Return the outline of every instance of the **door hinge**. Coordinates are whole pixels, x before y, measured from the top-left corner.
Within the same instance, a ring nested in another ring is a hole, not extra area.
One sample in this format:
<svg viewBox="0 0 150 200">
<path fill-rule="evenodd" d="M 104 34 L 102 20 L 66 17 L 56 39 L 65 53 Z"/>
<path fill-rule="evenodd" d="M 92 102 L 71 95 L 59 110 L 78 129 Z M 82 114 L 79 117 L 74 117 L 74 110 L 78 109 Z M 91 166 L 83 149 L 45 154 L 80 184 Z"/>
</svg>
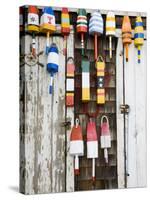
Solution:
<svg viewBox="0 0 150 200">
<path fill-rule="evenodd" d="M 130 106 L 127 104 L 123 104 L 121 105 L 120 106 L 121 114 L 128 114 L 130 110 Z"/>
</svg>

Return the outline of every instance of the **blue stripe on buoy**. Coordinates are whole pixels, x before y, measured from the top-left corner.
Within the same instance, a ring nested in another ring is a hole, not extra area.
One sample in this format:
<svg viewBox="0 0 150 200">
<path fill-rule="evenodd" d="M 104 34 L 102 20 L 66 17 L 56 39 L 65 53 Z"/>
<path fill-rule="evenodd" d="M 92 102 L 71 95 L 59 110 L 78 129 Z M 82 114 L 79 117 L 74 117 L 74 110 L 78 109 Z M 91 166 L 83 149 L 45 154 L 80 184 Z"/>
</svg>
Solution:
<svg viewBox="0 0 150 200">
<path fill-rule="evenodd" d="M 144 33 L 135 33 L 134 36 L 134 38 L 144 38 Z"/>
<path fill-rule="evenodd" d="M 51 72 L 55 73 L 58 72 L 58 65 L 53 63 L 48 63 L 47 65 L 47 69 L 49 73 L 53 73 Z"/>
<path fill-rule="evenodd" d="M 141 52 L 139 51 L 141 50 L 138 50 L 138 54 L 139 56 Z"/>
<path fill-rule="evenodd" d="M 53 90 L 52 85 L 50 85 L 49 88 L 49 94 L 52 94 Z"/>
<path fill-rule="evenodd" d="M 50 15 L 54 15 L 54 12 L 52 8 L 50 7 L 46 7 L 43 9 L 43 13 L 49 14 Z"/>
<path fill-rule="evenodd" d="M 137 27 L 138 26 L 143 26 L 143 22 L 135 22 L 135 26 Z"/>
</svg>

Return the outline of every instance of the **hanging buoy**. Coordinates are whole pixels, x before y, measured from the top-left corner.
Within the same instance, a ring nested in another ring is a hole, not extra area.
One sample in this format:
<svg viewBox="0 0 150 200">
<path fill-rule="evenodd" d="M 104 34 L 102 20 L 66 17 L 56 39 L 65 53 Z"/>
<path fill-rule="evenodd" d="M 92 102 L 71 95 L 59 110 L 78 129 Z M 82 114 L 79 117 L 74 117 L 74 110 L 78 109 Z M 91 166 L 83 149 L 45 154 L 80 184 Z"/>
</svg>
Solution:
<svg viewBox="0 0 150 200">
<path fill-rule="evenodd" d="M 101 131 L 100 140 L 101 148 L 104 149 L 104 154 L 105 162 L 108 163 L 108 153 L 107 149 L 110 148 L 111 148 L 111 139 L 109 126 L 109 122 L 107 116 L 103 115 L 101 119 Z M 105 118 L 105 122 L 104 120 Z"/>
<path fill-rule="evenodd" d="M 58 49 L 55 43 L 52 43 L 49 49 L 48 53 L 47 66 L 47 70 L 50 74 L 50 82 L 49 93 L 52 94 L 53 88 L 52 90 L 53 82 L 53 78 L 54 74 L 58 72 L 59 62 L 59 58 Z"/>
<path fill-rule="evenodd" d="M 74 76 L 75 68 L 74 61 L 72 57 L 69 57 L 67 61 L 67 66 L 66 81 L 66 106 L 74 106 Z"/>
<path fill-rule="evenodd" d="M 31 32 L 32 34 L 32 55 L 35 56 L 36 54 L 36 46 L 35 33 L 38 33 L 39 31 L 39 12 L 37 7 L 35 6 L 29 6 L 28 9 L 28 13 L 27 28 L 28 32 Z"/>
<path fill-rule="evenodd" d="M 105 63 L 102 56 L 99 56 L 96 62 L 97 76 L 97 104 L 105 104 L 105 93 L 104 84 L 105 68 Z"/>
<path fill-rule="evenodd" d="M 83 141 L 82 130 L 79 124 L 79 119 L 76 119 L 75 124 L 75 126 L 73 126 L 70 137 L 70 155 L 74 156 L 75 158 L 74 171 L 75 175 L 79 175 L 79 156 L 83 156 L 84 154 L 84 146 Z"/>
<path fill-rule="evenodd" d="M 69 13 L 67 8 L 62 8 L 61 19 L 61 33 L 63 34 L 64 38 L 64 43 L 63 54 L 66 55 L 67 49 L 67 37 L 70 33 L 70 22 Z"/>
<path fill-rule="evenodd" d="M 86 32 L 87 34 L 87 14 L 85 9 L 78 9 L 77 24 L 77 33 L 80 33 L 81 35 L 81 43 L 82 55 L 84 55 L 84 47 L 85 49 L 84 40 L 84 36 Z"/>
<path fill-rule="evenodd" d="M 142 19 L 139 15 L 136 19 L 135 26 L 134 39 L 134 43 L 138 50 L 138 63 L 140 63 L 141 57 L 141 46 L 143 45 L 144 41 L 144 35 L 143 24 Z"/>
<path fill-rule="evenodd" d="M 130 20 L 128 16 L 124 16 L 123 20 L 122 29 L 122 36 L 123 44 L 125 48 L 126 56 L 126 61 L 127 63 L 129 58 L 128 53 L 128 47 L 132 42 L 132 32 Z"/>
<path fill-rule="evenodd" d="M 82 62 L 81 60 L 82 75 L 82 101 L 89 101 L 90 99 L 90 63 L 87 57 L 83 57 Z"/>
<path fill-rule="evenodd" d="M 95 54 L 95 60 L 97 60 L 98 54 L 98 44 L 97 37 L 101 35 L 102 33 L 103 35 L 103 19 L 101 14 L 99 13 L 101 12 L 95 12 L 93 13 L 92 13 L 89 23 L 89 33 L 90 35 L 94 35 L 95 40 L 94 44 Z"/>
<path fill-rule="evenodd" d="M 92 160 L 92 181 L 95 182 L 95 158 L 98 158 L 98 142 L 96 130 L 96 126 L 95 122 L 91 121 L 93 120 L 91 118 L 89 122 L 88 121 L 87 130 L 87 158 L 93 159 Z"/>
<path fill-rule="evenodd" d="M 112 37 L 116 35 L 116 27 L 115 16 L 113 12 L 108 12 L 106 19 L 106 36 L 109 36 L 109 53 L 111 59 L 112 57 Z"/>
<path fill-rule="evenodd" d="M 49 41 L 50 34 L 56 31 L 55 18 L 55 16 L 52 8 L 50 7 L 45 7 L 43 10 L 40 23 L 40 30 L 45 33 L 47 34 L 46 50 L 46 54 L 48 55 L 48 51 L 50 46 Z"/>
<path fill-rule="evenodd" d="M 24 23 L 23 19 L 24 9 L 25 8 L 21 7 L 19 9 L 19 22 L 20 32 L 22 33 L 24 30 Z"/>
</svg>

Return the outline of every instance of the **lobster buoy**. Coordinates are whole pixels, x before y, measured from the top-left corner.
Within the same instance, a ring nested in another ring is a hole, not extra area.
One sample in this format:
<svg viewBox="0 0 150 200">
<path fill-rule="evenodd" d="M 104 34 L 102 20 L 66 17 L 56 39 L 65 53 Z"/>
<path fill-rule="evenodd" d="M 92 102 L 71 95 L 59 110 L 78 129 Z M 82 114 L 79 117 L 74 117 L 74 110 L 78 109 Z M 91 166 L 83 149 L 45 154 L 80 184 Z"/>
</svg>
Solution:
<svg viewBox="0 0 150 200">
<path fill-rule="evenodd" d="M 87 130 L 87 158 L 93 159 L 92 160 L 92 181 L 95 182 L 95 158 L 98 158 L 98 140 L 96 130 L 96 126 L 95 122 L 91 121 L 93 120 L 91 118 L 89 122 L 88 121 Z"/>
<path fill-rule="evenodd" d="M 103 35 L 103 20 L 102 16 L 100 12 L 96 12 L 92 13 L 89 23 L 89 33 L 90 35 L 94 35 L 95 40 L 94 44 L 95 54 L 95 60 L 97 60 L 98 54 L 98 50 L 97 37 L 101 35 L 102 33 Z"/>
<path fill-rule="evenodd" d="M 132 31 L 131 27 L 130 18 L 128 16 L 124 16 L 123 20 L 122 29 L 122 36 L 123 44 L 125 48 L 126 54 L 126 61 L 127 63 L 129 58 L 128 53 L 128 47 L 132 42 L 132 34 L 131 30 Z"/>
<path fill-rule="evenodd" d="M 84 148 L 83 141 L 82 130 L 79 124 L 79 119 L 76 119 L 75 124 L 75 126 L 73 126 L 70 137 L 70 155 L 75 157 L 74 171 L 75 175 L 79 175 L 79 156 L 83 156 L 84 154 Z"/>
<path fill-rule="evenodd" d="M 31 32 L 32 34 L 32 55 L 35 56 L 36 54 L 36 44 L 35 37 L 35 33 L 38 33 L 39 31 L 39 11 L 37 7 L 35 6 L 29 6 L 28 9 L 28 13 L 27 28 L 28 32 Z"/>
<path fill-rule="evenodd" d="M 104 149 L 104 154 L 105 162 L 108 163 L 108 153 L 107 149 L 110 148 L 111 148 L 111 138 L 109 126 L 109 122 L 107 116 L 103 115 L 101 119 L 101 131 L 100 140 L 101 148 Z M 105 119 L 106 121 L 103 120 Z"/>
<path fill-rule="evenodd" d="M 58 72 L 59 64 L 59 58 L 58 49 L 55 43 L 52 43 L 50 47 L 48 52 L 47 65 L 47 70 L 50 74 L 51 80 L 50 78 L 50 82 L 49 93 L 52 94 L 53 88 L 52 90 L 53 82 L 53 78 L 54 74 Z"/>
<path fill-rule="evenodd" d="M 135 26 L 134 39 L 134 43 L 138 50 L 138 63 L 140 63 L 141 57 L 141 46 L 143 45 L 144 41 L 144 37 L 143 24 L 142 19 L 139 15 L 136 19 Z"/>
<path fill-rule="evenodd" d="M 48 51 L 50 46 L 49 44 L 49 40 L 50 34 L 56 31 L 55 18 L 55 16 L 52 8 L 50 7 L 45 7 L 43 10 L 42 16 L 41 17 L 40 26 L 40 30 L 45 33 L 47 33 L 46 51 L 47 56 L 48 55 Z"/>
<path fill-rule="evenodd" d="M 85 9 L 78 9 L 77 24 L 77 28 L 76 26 L 77 32 L 78 33 L 82 34 L 81 35 L 81 43 L 82 55 L 84 55 L 84 34 L 87 33 L 87 14 Z"/>
<path fill-rule="evenodd" d="M 108 12 L 106 19 L 106 36 L 109 36 L 109 53 L 111 59 L 112 57 L 112 37 L 116 35 L 116 25 L 114 12 Z"/>
<path fill-rule="evenodd" d="M 67 8 L 62 8 L 61 19 L 61 32 L 64 37 L 64 43 L 63 54 L 66 55 L 67 49 L 67 37 L 70 33 L 70 22 L 69 13 Z"/>
</svg>

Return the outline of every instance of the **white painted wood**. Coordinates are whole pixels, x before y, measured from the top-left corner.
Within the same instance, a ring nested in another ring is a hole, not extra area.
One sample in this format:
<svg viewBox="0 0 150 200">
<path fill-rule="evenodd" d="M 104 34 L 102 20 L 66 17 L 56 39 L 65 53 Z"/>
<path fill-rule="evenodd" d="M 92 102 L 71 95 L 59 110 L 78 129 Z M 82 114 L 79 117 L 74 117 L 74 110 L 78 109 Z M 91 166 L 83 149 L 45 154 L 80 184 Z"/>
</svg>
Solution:
<svg viewBox="0 0 150 200">
<path fill-rule="evenodd" d="M 120 106 L 123 102 L 123 53 L 122 55 L 123 51 L 122 39 L 120 38 L 118 38 L 117 48 L 116 53 L 116 108 L 117 126 L 117 164 L 118 182 L 118 188 L 124 188 L 124 167 L 124 127 L 123 114 L 121 114 L 120 110 Z"/>
<path fill-rule="evenodd" d="M 73 192 L 74 190 L 74 161 L 73 156 L 71 156 L 69 151 L 70 145 L 70 137 L 71 129 L 70 129 L 66 131 L 67 137 L 66 135 L 67 141 L 67 150 L 66 167 L 66 191 L 69 192 Z M 67 56 L 69 57 L 73 57 L 74 59 L 74 34 L 72 30 L 71 33 L 68 38 L 67 41 Z M 71 128 L 73 127 L 74 123 L 74 107 L 67 107 L 66 110 L 66 118 L 69 119 L 70 119 L 71 123 Z"/>
</svg>

